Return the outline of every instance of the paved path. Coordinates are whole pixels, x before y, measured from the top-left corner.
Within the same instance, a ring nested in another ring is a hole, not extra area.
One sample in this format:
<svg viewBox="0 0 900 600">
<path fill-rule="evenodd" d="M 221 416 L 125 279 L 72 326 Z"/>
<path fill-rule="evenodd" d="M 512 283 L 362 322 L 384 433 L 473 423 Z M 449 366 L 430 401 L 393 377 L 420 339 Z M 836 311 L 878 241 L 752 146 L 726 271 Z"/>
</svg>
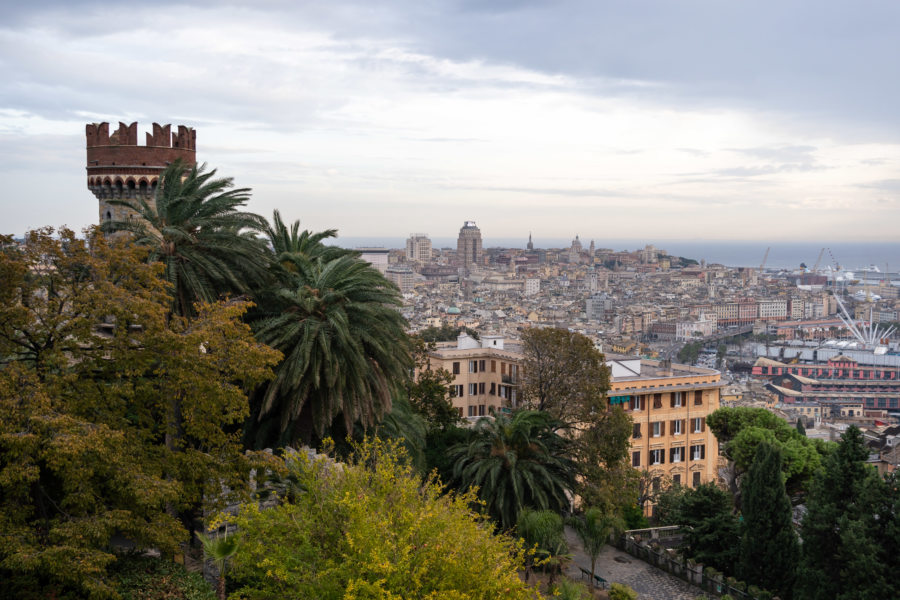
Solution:
<svg viewBox="0 0 900 600">
<path fill-rule="evenodd" d="M 702 590 L 649 564 L 637 559 L 607 544 L 596 562 L 596 573 L 611 583 L 620 583 L 628 585 L 638 593 L 641 600 L 692 600 L 704 594 Z M 581 579 L 580 566 L 590 571 L 590 561 L 575 533 L 570 527 L 566 527 L 566 536 L 573 559 L 567 569 L 567 575 L 571 578 L 577 580 Z"/>
</svg>

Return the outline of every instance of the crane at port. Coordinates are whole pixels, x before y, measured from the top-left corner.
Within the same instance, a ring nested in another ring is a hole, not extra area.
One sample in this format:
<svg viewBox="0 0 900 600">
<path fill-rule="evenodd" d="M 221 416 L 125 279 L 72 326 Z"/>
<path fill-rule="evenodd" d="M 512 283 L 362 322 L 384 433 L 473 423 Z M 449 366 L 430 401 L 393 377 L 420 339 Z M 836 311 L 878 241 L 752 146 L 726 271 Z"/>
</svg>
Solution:
<svg viewBox="0 0 900 600">
<path fill-rule="evenodd" d="M 771 247 L 767 247 L 763 259 L 759 268 L 760 274 L 762 273 L 768 258 Z"/>
<path fill-rule="evenodd" d="M 823 247 L 820 251 L 820 252 L 813 268 L 811 272 L 814 274 L 818 274 L 819 267 L 824 254 L 826 248 Z"/>
</svg>

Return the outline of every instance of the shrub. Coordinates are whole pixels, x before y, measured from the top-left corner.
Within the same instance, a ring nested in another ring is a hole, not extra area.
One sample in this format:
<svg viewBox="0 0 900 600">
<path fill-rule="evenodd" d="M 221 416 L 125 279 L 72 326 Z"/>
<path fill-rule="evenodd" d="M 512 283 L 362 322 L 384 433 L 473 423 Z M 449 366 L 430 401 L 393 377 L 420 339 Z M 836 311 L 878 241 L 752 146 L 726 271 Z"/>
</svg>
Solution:
<svg viewBox="0 0 900 600">
<path fill-rule="evenodd" d="M 302 457 L 292 465 L 306 490 L 293 501 L 262 511 L 254 505 L 244 506 L 237 517 L 224 517 L 239 526 L 242 543 L 235 557 L 231 576 L 236 598 L 256 599 L 271 598 L 314 599 L 318 600 L 410 597 L 430 599 L 494 598 L 508 600 L 530 600 L 537 593 L 518 578 L 517 571 L 523 567 L 524 553 L 521 543 L 493 532 L 493 527 L 473 512 L 474 494 L 444 495 L 438 483 L 431 480 L 422 481 L 405 461 L 404 454 L 397 444 L 373 439 L 358 447 L 342 468 L 321 460 L 311 464 Z"/>
<path fill-rule="evenodd" d="M 637 600 L 638 594 L 633 589 L 626 585 L 617 583 L 613 583 L 610 587 L 609 594 L 609 600 Z"/>
<path fill-rule="evenodd" d="M 553 598 L 556 600 L 583 600 L 589 597 L 588 588 L 582 583 L 563 578 L 555 586 L 553 590 Z"/>
<path fill-rule="evenodd" d="M 120 557 L 109 569 L 114 589 L 118 592 L 122 600 L 166 600 L 176 598 L 184 600 L 215 600 L 216 596 L 211 585 L 204 580 L 201 574 L 187 572 L 183 566 L 162 559 L 142 556 L 134 554 L 129 554 Z"/>
</svg>

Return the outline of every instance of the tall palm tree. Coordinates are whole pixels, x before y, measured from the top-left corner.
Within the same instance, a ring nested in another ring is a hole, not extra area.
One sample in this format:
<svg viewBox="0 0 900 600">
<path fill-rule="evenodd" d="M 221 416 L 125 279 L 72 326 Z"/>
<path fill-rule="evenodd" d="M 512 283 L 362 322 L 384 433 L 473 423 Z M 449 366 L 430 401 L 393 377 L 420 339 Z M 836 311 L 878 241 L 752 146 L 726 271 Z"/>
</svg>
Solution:
<svg viewBox="0 0 900 600">
<path fill-rule="evenodd" d="M 255 416 L 247 431 L 248 442 L 253 446 L 283 445 L 322 437 L 340 415 L 347 432 L 356 422 L 366 428 L 376 425 L 391 408 L 391 397 L 405 382 L 412 364 L 405 330 L 406 322 L 397 309 L 400 303 L 398 290 L 370 265 L 353 254 L 307 256 L 291 252 L 291 271 L 285 285 L 274 290 L 264 317 L 253 323 L 257 339 L 283 352 L 285 358 L 276 369 L 276 376 L 257 397 L 254 408 Z"/>
<path fill-rule="evenodd" d="M 570 442 L 555 432 L 558 422 L 545 412 L 524 410 L 510 416 L 492 412 L 494 419 L 481 419 L 476 425 L 471 442 L 452 447 L 449 452 L 454 461 L 454 476 L 463 488 L 477 486 L 479 496 L 486 504 L 488 512 L 504 530 L 511 528 L 524 508 L 561 511 L 568 508 L 575 480 L 576 466 L 570 458 Z"/>
<path fill-rule="evenodd" d="M 605 512 L 599 508 L 591 507 L 586 510 L 582 516 L 569 519 L 568 524 L 573 528 L 582 544 L 586 554 L 590 557 L 591 564 L 590 589 L 594 589 L 595 581 L 596 562 L 612 531 L 622 526 L 621 520 L 614 515 Z"/>
<path fill-rule="evenodd" d="M 110 204 L 124 206 L 135 212 L 137 218 L 104 222 L 103 229 L 107 232 L 130 231 L 134 243 L 150 247 L 149 260 L 164 262 L 166 279 L 173 285 L 173 312 L 186 317 L 193 313 L 193 304 L 198 301 L 213 301 L 226 293 L 244 293 L 259 285 L 267 276 L 268 257 L 263 242 L 255 237 L 254 232 L 263 230 L 267 224 L 261 216 L 239 210 L 249 199 L 249 188 L 233 188 L 232 178 L 215 178 L 216 170 L 207 171 L 205 165 L 188 167 L 179 159 L 162 173 L 155 197 L 151 200 L 139 196 L 133 199 L 111 200 Z"/>
</svg>

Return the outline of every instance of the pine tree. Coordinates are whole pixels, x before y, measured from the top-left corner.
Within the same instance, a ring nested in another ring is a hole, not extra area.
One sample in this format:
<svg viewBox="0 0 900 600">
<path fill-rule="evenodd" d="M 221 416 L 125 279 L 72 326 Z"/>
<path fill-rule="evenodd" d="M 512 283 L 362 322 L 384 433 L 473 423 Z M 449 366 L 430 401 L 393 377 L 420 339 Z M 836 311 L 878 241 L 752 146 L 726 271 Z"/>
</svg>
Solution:
<svg viewBox="0 0 900 600">
<path fill-rule="evenodd" d="M 802 420 L 799 416 L 797 419 L 796 426 L 796 431 L 802 435 L 806 436 L 806 431 L 804 426 L 803 425 Z"/>
<path fill-rule="evenodd" d="M 802 526 L 802 555 L 795 588 L 795 597 L 801 600 L 820 600 L 840 598 L 873 598 L 891 596 L 878 594 L 890 589 L 886 578 L 885 559 L 896 562 L 896 557 L 884 557 L 885 543 L 891 540 L 878 533 L 890 531 L 891 511 L 890 495 L 897 493 L 879 479 L 874 469 L 865 464 L 869 455 L 858 427 L 851 426 L 843 436 L 838 448 L 824 460 L 824 470 L 816 477 L 812 485 Z M 880 515 L 873 514 L 873 510 L 880 511 Z"/>
<path fill-rule="evenodd" d="M 799 557 L 799 549 L 797 537 L 792 528 L 792 512 L 790 499 L 787 495 L 781 471 L 782 467 L 781 453 L 776 447 L 764 443 L 759 446 L 750 469 L 742 484 L 743 506 L 743 519 L 738 572 L 742 579 L 779 594 L 782 598 L 790 598 Z"/>
</svg>

